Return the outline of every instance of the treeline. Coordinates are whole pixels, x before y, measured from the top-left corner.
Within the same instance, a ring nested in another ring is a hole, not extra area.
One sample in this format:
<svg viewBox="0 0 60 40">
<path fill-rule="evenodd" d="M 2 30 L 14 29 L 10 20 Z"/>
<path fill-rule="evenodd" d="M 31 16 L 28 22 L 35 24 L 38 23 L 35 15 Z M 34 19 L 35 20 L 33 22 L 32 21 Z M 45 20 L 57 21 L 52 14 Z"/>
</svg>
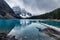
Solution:
<svg viewBox="0 0 60 40">
<path fill-rule="evenodd" d="M 48 13 L 42 14 L 44 15 L 33 16 L 28 19 L 60 19 L 60 8 L 59 8 L 57 9 L 56 9 Z"/>
</svg>

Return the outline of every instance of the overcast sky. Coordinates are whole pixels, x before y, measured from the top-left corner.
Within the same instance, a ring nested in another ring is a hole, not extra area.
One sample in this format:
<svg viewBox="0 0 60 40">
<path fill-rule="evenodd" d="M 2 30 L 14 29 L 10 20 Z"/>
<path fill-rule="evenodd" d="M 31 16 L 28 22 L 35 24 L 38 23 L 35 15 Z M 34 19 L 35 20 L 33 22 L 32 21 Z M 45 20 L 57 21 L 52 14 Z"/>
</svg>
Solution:
<svg viewBox="0 0 60 40">
<path fill-rule="evenodd" d="M 48 12 L 57 8 L 60 8 L 60 0 L 5 0 L 11 7 L 12 8 L 16 6 L 20 6 L 18 7 L 23 8 L 34 15 L 38 15 Z"/>
</svg>

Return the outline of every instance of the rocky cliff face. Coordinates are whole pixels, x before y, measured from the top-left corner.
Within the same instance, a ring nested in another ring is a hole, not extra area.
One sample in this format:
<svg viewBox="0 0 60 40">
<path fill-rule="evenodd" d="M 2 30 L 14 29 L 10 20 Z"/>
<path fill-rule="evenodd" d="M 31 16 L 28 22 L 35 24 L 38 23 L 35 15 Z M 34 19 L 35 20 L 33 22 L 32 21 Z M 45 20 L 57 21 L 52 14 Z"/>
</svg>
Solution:
<svg viewBox="0 0 60 40">
<path fill-rule="evenodd" d="M 13 7 L 13 12 L 14 10 L 15 14 L 21 16 L 23 18 L 31 17 L 33 15 L 24 9 L 22 9 L 18 6 L 14 6 L 16 7 Z"/>
<path fill-rule="evenodd" d="M 22 18 L 20 16 L 16 15 L 6 2 L 4 0 L 0 0 L 0 18 L 4 19 L 5 17 L 5 19 L 16 18 Z"/>
</svg>

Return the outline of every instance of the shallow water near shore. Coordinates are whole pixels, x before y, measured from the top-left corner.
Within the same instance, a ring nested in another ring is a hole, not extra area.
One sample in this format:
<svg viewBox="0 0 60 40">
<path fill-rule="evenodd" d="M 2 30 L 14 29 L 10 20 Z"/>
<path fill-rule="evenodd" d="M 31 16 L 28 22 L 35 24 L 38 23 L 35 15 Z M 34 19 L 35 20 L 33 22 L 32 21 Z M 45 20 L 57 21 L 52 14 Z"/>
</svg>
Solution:
<svg viewBox="0 0 60 40">
<path fill-rule="evenodd" d="M 46 20 L 40 20 L 40 19 L 21 19 L 19 20 L 19 19 L 3 20 L 2 19 L 0 20 L 0 29 L 2 33 L 2 30 L 5 31 L 5 32 L 8 31 L 9 34 L 8 34 L 9 36 L 15 36 L 18 40 L 54 40 L 53 38 L 46 34 L 44 32 L 42 32 L 43 29 L 47 28 L 46 26 L 42 25 L 40 23 L 48 22 Z M 57 23 L 55 22 L 54 23 L 56 23 L 56 24 L 60 24 L 60 23 L 57 22 Z M 55 25 L 52 25 L 55 26 Z M 50 23 L 50 22 L 49 22 Z M 47 24 L 47 23 L 46 23 Z M 52 23 L 53 24 L 53 23 Z M 59 25 L 58 26 L 59 26 Z M 5 30 L 6 30 L 6 31 Z"/>
</svg>

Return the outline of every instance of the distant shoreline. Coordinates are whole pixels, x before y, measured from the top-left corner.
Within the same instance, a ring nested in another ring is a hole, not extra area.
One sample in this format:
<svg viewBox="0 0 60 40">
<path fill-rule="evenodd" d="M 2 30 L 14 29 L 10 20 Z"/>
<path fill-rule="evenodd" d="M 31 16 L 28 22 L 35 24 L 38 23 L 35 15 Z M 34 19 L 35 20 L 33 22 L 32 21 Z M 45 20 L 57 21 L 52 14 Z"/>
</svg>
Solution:
<svg viewBox="0 0 60 40">
<path fill-rule="evenodd" d="M 60 19 L 46 19 L 50 21 L 60 22 Z"/>
</svg>

